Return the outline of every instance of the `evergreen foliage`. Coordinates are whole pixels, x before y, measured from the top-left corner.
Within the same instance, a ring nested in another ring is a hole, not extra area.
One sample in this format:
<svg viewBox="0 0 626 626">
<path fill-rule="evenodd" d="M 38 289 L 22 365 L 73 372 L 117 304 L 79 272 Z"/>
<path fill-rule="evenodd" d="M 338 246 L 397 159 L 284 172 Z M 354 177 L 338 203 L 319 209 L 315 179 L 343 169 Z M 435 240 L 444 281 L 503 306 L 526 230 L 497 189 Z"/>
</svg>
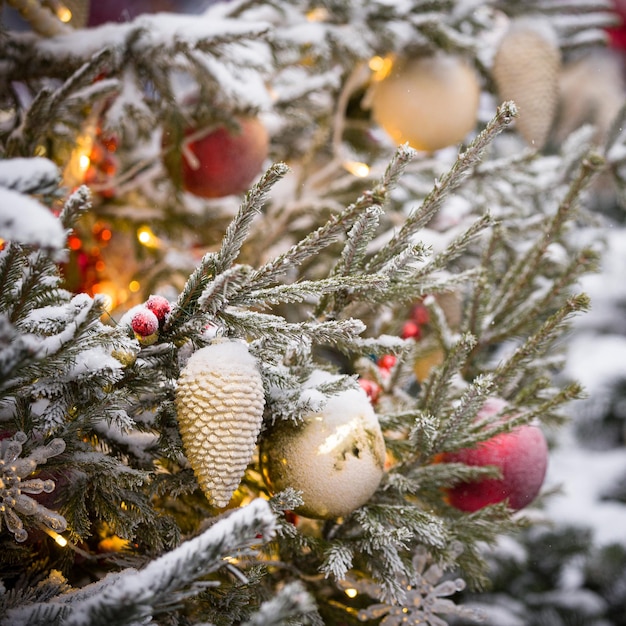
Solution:
<svg viewBox="0 0 626 626">
<path fill-rule="evenodd" d="M 476 620 L 478 612 L 455 601 L 467 583 L 474 592 L 490 584 L 485 548 L 530 523 L 503 503 L 465 514 L 445 502 L 444 489 L 459 482 L 497 474 L 497 469 L 438 462 L 442 453 L 469 447 L 534 420 L 549 428 L 563 423 L 569 402 L 583 395 L 578 382 L 560 382 L 563 342 L 575 317 L 590 307 L 577 282 L 598 266 L 597 248 L 575 235 L 590 220 L 588 199 L 595 176 L 615 170 L 622 136 L 615 131 L 607 146 L 595 145 L 590 128 L 578 129 L 566 142 L 543 152 L 508 148 L 518 111 L 514 102 L 498 103 L 489 75 L 490 40 L 501 19 L 540 14 L 555 31 L 563 55 L 601 45 L 612 16 L 603 0 L 559 3 L 559 11 L 540 2 L 479 3 L 445 0 L 323 2 L 234 0 L 213 5 L 204 16 L 149 15 L 84 31 L 68 29 L 52 37 L 6 30 L 2 38 L 0 156 L 0 198 L 15 201 L 0 208 L 0 448 L 3 488 L 0 570 L 0 624 L 284 624 L 425 623 L 438 626 L 456 618 Z M 175 401 L 176 380 L 192 352 L 210 343 L 216 334 L 247 342 L 263 379 L 266 399 L 262 439 L 284 420 L 299 426 L 330 397 L 367 379 L 382 388 L 375 406 L 389 455 L 381 484 L 369 501 L 344 518 L 321 520 L 294 516 L 303 498 L 295 487 L 271 494 L 255 455 L 228 509 L 213 508 L 196 483 L 178 430 Z M 371 57 L 438 51 L 467 55 L 479 72 L 491 114 L 482 113 L 467 144 L 430 155 L 372 137 L 372 124 L 360 103 L 368 87 Z M 128 244 L 122 255 L 144 287 L 141 303 L 155 290 L 167 295 L 173 306 L 151 346 L 137 339 L 128 321 L 132 311 L 110 310 L 103 295 L 72 292 L 69 277 L 71 236 L 87 236 L 103 220 L 123 239 L 149 223 L 156 245 Z M 235 129 L 241 115 L 264 115 L 272 134 L 270 165 L 243 196 L 204 201 L 184 191 L 179 173 L 187 129 L 223 124 Z M 111 185 L 82 186 L 69 167 L 82 140 L 114 134 L 119 170 Z M 401 338 L 401 325 L 417 301 L 428 311 L 427 331 L 421 339 Z M 493 396 L 507 400 L 507 413 L 481 418 L 481 407 Z M 532 623 L 545 623 L 549 603 L 539 598 Z M 310 377 L 321 369 L 340 376 L 312 387 Z M 587 569 L 591 586 L 601 579 L 594 554 Z M 41 229 L 28 230 L 20 212 L 42 219 Z M 349 173 L 352 162 L 368 163 L 365 177 Z M 422 376 L 415 369 L 435 354 L 438 362 Z M 386 354 L 397 358 L 387 373 L 376 364 Z M 53 215 L 57 234 L 45 242 L 46 222 Z M 23 482 L 21 500 L 7 477 Z M 69 546 L 54 544 L 60 530 Z"/>
</svg>

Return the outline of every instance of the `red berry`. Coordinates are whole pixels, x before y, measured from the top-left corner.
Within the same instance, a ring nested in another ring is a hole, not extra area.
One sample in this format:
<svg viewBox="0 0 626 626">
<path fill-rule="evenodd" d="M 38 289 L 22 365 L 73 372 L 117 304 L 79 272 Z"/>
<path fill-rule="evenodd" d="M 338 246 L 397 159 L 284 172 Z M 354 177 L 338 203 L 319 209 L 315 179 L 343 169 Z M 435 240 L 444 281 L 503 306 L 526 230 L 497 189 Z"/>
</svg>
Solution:
<svg viewBox="0 0 626 626">
<path fill-rule="evenodd" d="M 412 338 L 418 340 L 421 336 L 421 328 L 414 320 L 409 320 L 404 323 L 401 334 L 402 339 L 407 339 Z"/>
<path fill-rule="evenodd" d="M 386 354 L 379 358 L 378 363 L 377 363 L 380 368 L 388 371 L 392 369 L 396 363 L 397 359 L 394 355 Z"/>
<path fill-rule="evenodd" d="M 362 389 L 364 390 L 372 404 L 376 403 L 380 395 L 381 391 L 381 387 L 375 382 L 368 379 L 363 378 L 359 378 L 358 382 Z"/>
<path fill-rule="evenodd" d="M 414 322 L 420 326 L 427 324 L 429 321 L 429 312 L 427 308 L 421 304 L 417 304 L 413 309 L 412 314 L 412 318 Z"/>
<path fill-rule="evenodd" d="M 160 326 L 162 326 L 167 316 L 171 310 L 171 304 L 165 297 L 158 295 L 151 295 L 145 303 L 146 308 L 153 312 L 157 318 Z"/>
<path fill-rule="evenodd" d="M 491 504 L 507 501 L 509 507 L 514 510 L 518 510 L 529 504 L 538 494 L 545 478 L 548 458 L 548 446 L 542 431 L 536 426 L 526 425 L 517 428 L 510 432 L 497 435 L 473 448 L 469 448 L 450 453 L 445 453 L 439 458 L 444 462 L 458 462 L 473 466 L 495 466 L 499 468 L 502 476 L 501 480 L 489 478 L 471 482 L 458 484 L 448 490 L 448 500 L 451 505 L 463 511 L 472 512 Z"/>
<path fill-rule="evenodd" d="M 152 311 L 147 308 L 142 308 L 133 314 L 131 321 L 131 326 L 134 332 L 141 337 L 146 337 L 153 334 L 158 330 L 159 324 L 158 318 Z"/>
</svg>

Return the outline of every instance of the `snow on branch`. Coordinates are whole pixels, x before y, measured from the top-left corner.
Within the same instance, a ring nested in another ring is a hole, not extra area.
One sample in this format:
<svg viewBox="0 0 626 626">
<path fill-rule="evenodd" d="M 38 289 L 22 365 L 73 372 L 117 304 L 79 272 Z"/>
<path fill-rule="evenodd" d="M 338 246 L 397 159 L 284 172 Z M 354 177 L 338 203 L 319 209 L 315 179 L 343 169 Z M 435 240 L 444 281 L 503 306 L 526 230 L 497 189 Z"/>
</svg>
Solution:
<svg viewBox="0 0 626 626">
<path fill-rule="evenodd" d="M 142 623 L 159 610 L 159 606 L 171 602 L 173 594 L 179 599 L 199 592 L 204 586 L 192 586 L 198 579 L 225 566 L 226 557 L 255 550 L 253 546 L 271 540 L 275 532 L 275 519 L 268 503 L 260 498 L 247 506 L 235 511 L 228 517 L 220 521 L 200 535 L 184 543 L 174 550 L 153 561 L 141 571 L 130 569 L 112 577 L 108 577 L 77 592 L 64 595 L 46 603 L 33 604 L 11 610 L 0 624 L 4 626 L 22 626 L 39 623 L 53 624 L 62 622 L 65 626 L 104 625 L 109 626 L 113 623 L 119 626 Z M 49 621 L 42 621 L 45 615 Z"/>
<path fill-rule="evenodd" d="M 32 198 L 7 188 L 0 187 L 0 230 L 4 239 L 17 242 L 21 244 L 38 246 L 42 248 L 57 251 L 64 247 L 66 235 L 61 223 L 43 204 Z"/>
</svg>

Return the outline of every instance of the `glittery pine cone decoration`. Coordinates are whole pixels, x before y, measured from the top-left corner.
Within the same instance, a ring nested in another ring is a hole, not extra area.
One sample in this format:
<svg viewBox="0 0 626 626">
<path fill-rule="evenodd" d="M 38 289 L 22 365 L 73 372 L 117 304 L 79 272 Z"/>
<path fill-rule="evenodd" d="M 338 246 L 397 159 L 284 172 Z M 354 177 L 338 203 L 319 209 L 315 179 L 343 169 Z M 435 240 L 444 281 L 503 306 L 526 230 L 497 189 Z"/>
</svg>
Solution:
<svg viewBox="0 0 626 626">
<path fill-rule="evenodd" d="M 495 55 L 492 70 L 499 97 L 502 101 L 513 100 L 519 109 L 519 116 L 516 123 L 519 133 L 530 146 L 540 149 L 544 146 L 549 136 L 557 110 L 559 98 L 559 80 L 561 65 L 560 51 L 556 35 L 548 24 L 535 20 L 520 20 L 511 25 L 510 29 L 504 36 Z"/>
<path fill-rule="evenodd" d="M 182 371 L 177 383 L 176 400 L 178 422 L 186 455 L 194 471 L 200 486 L 211 503 L 218 507 L 226 506 L 239 485 L 254 452 L 257 438 L 261 428 L 264 405 L 264 394 L 262 380 L 253 357 L 248 351 L 246 344 L 223 339 L 195 352 Z"/>
</svg>

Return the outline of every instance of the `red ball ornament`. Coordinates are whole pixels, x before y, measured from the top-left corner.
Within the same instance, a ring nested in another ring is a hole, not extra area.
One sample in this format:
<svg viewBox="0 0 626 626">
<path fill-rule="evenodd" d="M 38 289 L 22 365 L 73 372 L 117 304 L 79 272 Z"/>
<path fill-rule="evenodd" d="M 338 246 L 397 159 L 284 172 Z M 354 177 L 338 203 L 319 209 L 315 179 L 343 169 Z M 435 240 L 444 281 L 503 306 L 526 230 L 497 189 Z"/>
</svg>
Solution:
<svg viewBox="0 0 626 626">
<path fill-rule="evenodd" d="M 441 461 L 464 463 L 471 466 L 497 466 L 502 474 L 502 479 L 485 478 L 474 482 L 460 483 L 447 490 L 448 502 L 456 508 L 466 512 L 473 512 L 488 505 L 506 501 L 509 507 L 514 510 L 521 509 L 533 501 L 539 492 L 546 474 L 548 455 L 548 444 L 539 426 L 525 425 L 506 433 L 501 433 L 475 447 L 441 455 Z"/>
<path fill-rule="evenodd" d="M 238 119 L 239 131 L 231 130 L 223 126 L 214 129 L 201 136 L 190 141 L 183 146 L 182 161 L 182 180 L 184 189 L 192 194 L 205 198 L 213 198 L 222 197 L 247 191 L 260 172 L 269 150 L 269 135 L 264 125 L 256 118 Z M 197 134 L 197 129 L 188 129 L 185 134 L 189 137 Z"/>
<path fill-rule="evenodd" d="M 154 313 L 157 318 L 160 327 L 162 327 L 171 310 L 171 304 L 165 297 L 158 295 L 151 295 L 145 303 L 145 307 Z"/>
</svg>

